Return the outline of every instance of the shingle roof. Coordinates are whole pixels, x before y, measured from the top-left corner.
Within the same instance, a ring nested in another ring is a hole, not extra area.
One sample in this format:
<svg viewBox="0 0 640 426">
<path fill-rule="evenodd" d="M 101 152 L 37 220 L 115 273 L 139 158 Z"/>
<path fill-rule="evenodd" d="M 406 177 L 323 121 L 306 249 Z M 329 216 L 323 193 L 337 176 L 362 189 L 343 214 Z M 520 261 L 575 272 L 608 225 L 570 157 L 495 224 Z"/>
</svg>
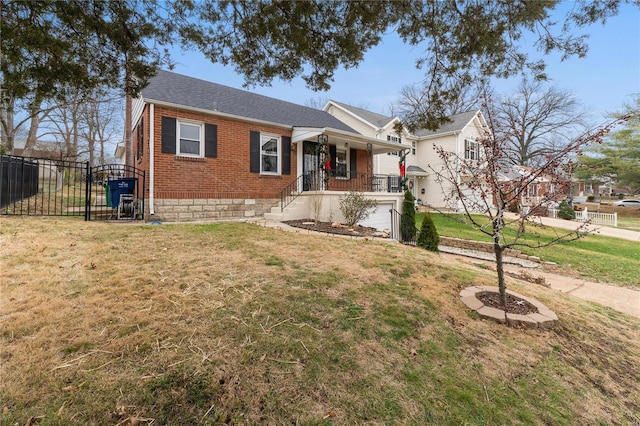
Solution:
<svg viewBox="0 0 640 426">
<path fill-rule="evenodd" d="M 422 174 L 422 173 L 427 174 L 428 172 L 421 168 L 421 167 L 413 165 L 411 165 L 407 167 L 406 172 L 409 174 L 419 173 Z"/>
<path fill-rule="evenodd" d="M 351 112 L 379 128 L 383 127 L 395 118 L 376 113 L 360 108 L 356 107 L 332 100 L 332 102 L 338 105 Z"/>
<path fill-rule="evenodd" d="M 217 112 L 290 126 L 309 127 L 326 127 L 358 134 L 351 128 L 326 112 L 242 90 L 162 70 L 159 70 L 156 76 L 151 78 L 148 85 L 142 92 L 142 96 L 147 100 L 163 102 Z"/>
<path fill-rule="evenodd" d="M 451 121 L 443 123 L 439 129 L 435 131 L 423 129 L 419 129 L 414 132 L 415 135 L 419 137 L 429 136 L 452 132 L 455 131 L 461 131 L 474 117 L 477 114 L 478 110 L 474 110 L 452 115 L 448 117 Z"/>
</svg>

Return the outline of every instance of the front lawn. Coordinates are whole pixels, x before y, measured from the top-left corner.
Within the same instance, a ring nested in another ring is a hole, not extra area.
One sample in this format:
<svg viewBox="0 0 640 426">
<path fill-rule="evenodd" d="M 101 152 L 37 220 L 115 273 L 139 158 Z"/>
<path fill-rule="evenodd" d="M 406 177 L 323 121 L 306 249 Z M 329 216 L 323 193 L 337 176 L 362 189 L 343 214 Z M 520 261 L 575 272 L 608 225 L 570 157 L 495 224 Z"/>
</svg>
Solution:
<svg viewBox="0 0 640 426">
<path fill-rule="evenodd" d="M 0 218 L 0 393 L 2 400 L 0 424 L 77 425 L 295 425 L 506 425 L 637 424 L 640 420 L 640 319 L 538 286 L 509 278 L 509 288 L 540 301 L 558 314 L 561 322 L 552 330 L 515 329 L 479 319 L 459 301 L 459 290 L 470 285 L 495 285 L 491 271 L 446 265 L 438 254 L 396 243 L 287 232 L 241 223 L 171 225 L 113 224 L 66 218 Z"/>
<path fill-rule="evenodd" d="M 553 262 L 582 276 L 618 285 L 640 288 L 640 244 L 636 242 L 597 235 L 589 235 L 581 239 L 559 245 L 534 249 L 525 247 L 519 248 L 526 254 L 538 256 L 543 260 Z M 463 224 L 442 214 L 432 212 L 431 214 L 439 235 L 488 242 L 492 241 L 490 237 L 468 225 Z M 570 230 L 563 230 L 543 229 L 531 226 L 529 235 L 523 240 L 532 244 L 536 243 L 538 235 L 543 242 L 553 239 L 557 233 L 568 233 Z M 421 225 L 425 213 L 418 213 L 416 217 L 417 227 Z M 513 231 L 509 230 L 504 232 L 507 237 L 514 235 Z"/>
</svg>

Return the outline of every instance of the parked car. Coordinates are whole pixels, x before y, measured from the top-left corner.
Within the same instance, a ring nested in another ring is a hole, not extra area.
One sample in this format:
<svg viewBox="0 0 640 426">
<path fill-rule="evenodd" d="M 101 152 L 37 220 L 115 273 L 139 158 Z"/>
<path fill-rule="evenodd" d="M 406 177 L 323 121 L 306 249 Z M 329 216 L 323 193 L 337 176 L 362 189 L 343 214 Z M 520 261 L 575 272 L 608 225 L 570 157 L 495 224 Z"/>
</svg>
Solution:
<svg viewBox="0 0 640 426">
<path fill-rule="evenodd" d="M 613 203 L 613 206 L 626 207 L 636 207 L 640 208 L 640 200 L 630 199 L 625 199 Z"/>
</svg>

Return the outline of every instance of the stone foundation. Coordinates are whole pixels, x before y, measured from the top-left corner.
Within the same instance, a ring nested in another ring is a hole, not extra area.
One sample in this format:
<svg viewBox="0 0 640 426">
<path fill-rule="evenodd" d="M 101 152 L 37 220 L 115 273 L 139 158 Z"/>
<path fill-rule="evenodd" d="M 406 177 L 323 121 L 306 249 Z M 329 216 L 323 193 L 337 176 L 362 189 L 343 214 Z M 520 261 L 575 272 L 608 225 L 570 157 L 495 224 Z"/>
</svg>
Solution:
<svg viewBox="0 0 640 426">
<path fill-rule="evenodd" d="M 273 207 L 279 204 L 279 200 L 275 199 L 156 199 L 154 202 L 154 216 L 145 211 L 145 219 L 150 221 L 157 220 L 165 222 L 183 222 L 217 220 L 237 220 L 247 218 L 261 217 Z M 148 200 L 146 204 L 148 207 Z"/>
</svg>

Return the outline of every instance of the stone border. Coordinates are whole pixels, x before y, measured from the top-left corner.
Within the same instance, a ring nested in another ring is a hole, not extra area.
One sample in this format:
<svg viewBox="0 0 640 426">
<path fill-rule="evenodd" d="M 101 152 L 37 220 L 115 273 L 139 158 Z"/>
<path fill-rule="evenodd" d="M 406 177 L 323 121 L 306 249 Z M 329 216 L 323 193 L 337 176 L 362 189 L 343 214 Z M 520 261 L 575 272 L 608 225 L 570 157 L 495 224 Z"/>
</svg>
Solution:
<svg viewBox="0 0 640 426">
<path fill-rule="evenodd" d="M 508 294 L 521 299 L 529 303 L 537 308 L 538 312 L 525 315 L 507 313 L 503 310 L 485 305 L 477 296 L 484 292 L 498 293 L 500 288 L 491 286 L 472 286 L 464 289 L 460 292 L 460 300 L 470 309 L 476 311 L 481 318 L 493 320 L 501 324 L 507 324 L 514 327 L 539 328 L 552 328 L 558 320 L 557 315 L 543 304 L 534 299 L 519 294 L 509 290 L 505 290 Z"/>
</svg>

